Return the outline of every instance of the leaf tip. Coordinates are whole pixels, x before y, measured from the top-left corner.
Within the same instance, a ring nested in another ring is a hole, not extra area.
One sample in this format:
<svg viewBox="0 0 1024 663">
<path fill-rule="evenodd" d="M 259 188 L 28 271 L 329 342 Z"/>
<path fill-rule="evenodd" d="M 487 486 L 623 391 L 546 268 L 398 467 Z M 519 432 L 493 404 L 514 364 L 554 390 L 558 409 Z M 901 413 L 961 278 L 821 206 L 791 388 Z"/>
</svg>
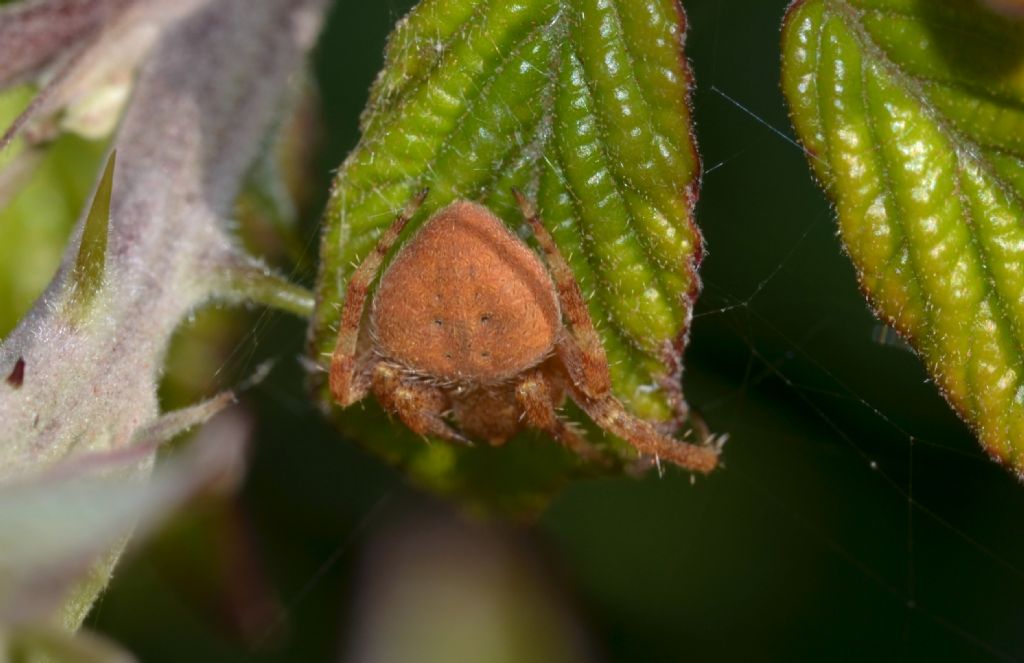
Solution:
<svg viewBox="0 0 1024 663">
<path fill-rule="evenodd" d="M 113 180 L 116 158 L 116 149 L 109 157 L 84 224 L 80 245 L 73 273 L 73 285 L 78 299 L 86 303 L 97 293 L 102 284 L 105 271 Z"/>
</svg>

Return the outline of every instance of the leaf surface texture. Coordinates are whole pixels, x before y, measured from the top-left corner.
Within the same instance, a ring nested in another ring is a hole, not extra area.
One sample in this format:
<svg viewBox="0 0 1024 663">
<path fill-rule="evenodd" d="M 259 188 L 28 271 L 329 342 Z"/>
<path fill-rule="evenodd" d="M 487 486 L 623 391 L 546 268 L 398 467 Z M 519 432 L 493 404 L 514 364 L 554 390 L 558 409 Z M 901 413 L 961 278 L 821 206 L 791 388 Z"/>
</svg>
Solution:
<svg viewBox="0 0 1024 663">
<path fill-rule="evenodd" d="M 425 0 L 397 25 L 362 123 L 363 138 L 339 171 L 326 217 L 313 344 L 320 365 L 329 364 L 347 279 L 397 213 L 421 188 L 430 187 L 429 198 L 404 235 L 409 237 L 428 216 L 455 199 L 483 202 L 525 239 L 530 236 L 511 195 L 514 187 L 527 191 L 572 267 L 583 289 L 608 354 L 616 394 L 639 416 L 664 421 L 673 417 L 682 397 L 662 387 L 683 347 L 698 283 L 696 272 L 703 246 L 692 216 L 699 164 L 691 131 L 688 98 L 690 73 L 682 51 L 686 18 L 676 0 Z M 514 441 L 499 453 L 431 444 L 387 427 L 381 414 L 357 414 L 346 416 L 361 439 L 397 462 L 414 465 L 413 474 L 435 486 L 476 493 L 469 466 L 477 462 L 495 466 L 479 475 L 487 482 L 509 474 L 508 495 L 549 483 L 570 460 L 548 439 L 535 445 Z M 507 461 L 520 467 L 509 472 L 499 469 Z M 330 401 L 324 383 L 320 395 Z"/>
<path fill-rule="evenodd" d="M 1024 23 L 1001 17 L 968 0 L 809 0 L 793 3 L 785 21 L 783 40 L 783 86 L 797 131 L 815 171 L 836 204 L 842 240 L 856 267 L 860 281 L 878 315 L 912 341 L 948 401 L 970 423 L 991 455 L 1020 469 L 1024 460 L 1024 107 Z"/>
</svg>

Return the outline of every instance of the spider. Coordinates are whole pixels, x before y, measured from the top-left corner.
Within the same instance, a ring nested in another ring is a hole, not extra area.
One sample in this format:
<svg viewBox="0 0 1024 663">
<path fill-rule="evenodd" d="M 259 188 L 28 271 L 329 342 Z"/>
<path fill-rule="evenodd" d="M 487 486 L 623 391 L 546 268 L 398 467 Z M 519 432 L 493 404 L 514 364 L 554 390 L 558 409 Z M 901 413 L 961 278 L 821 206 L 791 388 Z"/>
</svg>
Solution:
<svg viewBox="0 0 1024 663">
<path fill-rule="evenodd" d="M 395 414 L 415 433 L 467 444 L 474 438 L 499 446 L 526 425 L 545 432 L 585 459 L 607 464 L 608 458 L 557 412 L 567 395 L 600 427 L 628 442 L 643 456 L 667 460 L 692 471 L 708 473 L 717 465 L 718 448 L 682 442 L 660 433 L 651 422 L 632 415 L 612 393 L 608 361 L 575 277 L 533 208 L 519 191 L 513 193 L 544 254 L 548 267 L 486 207 L 462 199 L 431 216 L 403 246 L 384 273 L 372 300 L 365 332 L 363 318 L 369 291 L 393 245 L 428 193 L 423 190 L 408 203 L 350 278 L 330 370 L 330 389 L 339 406 L 347 408 L 372 393 L 387 412 Z"/>
</svg>

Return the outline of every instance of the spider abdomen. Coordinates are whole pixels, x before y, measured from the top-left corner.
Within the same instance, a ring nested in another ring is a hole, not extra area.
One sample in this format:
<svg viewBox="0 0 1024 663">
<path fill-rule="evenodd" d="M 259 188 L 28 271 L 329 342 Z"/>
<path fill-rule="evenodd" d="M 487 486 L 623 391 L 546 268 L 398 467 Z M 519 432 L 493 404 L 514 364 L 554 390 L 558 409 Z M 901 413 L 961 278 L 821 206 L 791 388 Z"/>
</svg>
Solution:
<svg viewBox="0 0 1024 663">
<path fill-rule="evenodd" d="M 382 278 L 371 311 L 371 328 L 381 353 L 421 373 L 442 379 L 492 382 L 510 378 L 535 365 L 551 353 L 562 324 L 560 310 L 550 276 L 538 257 L 506 228 L 486 207 L 460 200 L 433 216 L 401 250 Z"/>
</svg>

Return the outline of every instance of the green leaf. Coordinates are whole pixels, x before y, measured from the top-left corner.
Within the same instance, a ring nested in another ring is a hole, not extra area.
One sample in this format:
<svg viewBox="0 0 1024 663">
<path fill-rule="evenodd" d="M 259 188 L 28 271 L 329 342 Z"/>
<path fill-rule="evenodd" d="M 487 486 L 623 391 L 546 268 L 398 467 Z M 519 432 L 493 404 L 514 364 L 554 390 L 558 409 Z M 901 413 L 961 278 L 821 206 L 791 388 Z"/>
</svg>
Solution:
<svg viewBox="0 0 1024 663">
<path fill-rule="evenodd" d="M 362 122 L 363 138 L 339 171 L 327 212 L 318 291 L 320 304 L 313 328 L 313 350 L 321 366 L 329 365 L 347 279 L 397 213 L 421 188 L 430 187 L 430 197 L 404 233 L 407 238 L 428 216 L 456 198 L 484 203 L 524 238 L 530 235 L 511 195 L 516 186 L 538 203 L 541 216 L 575 271 L 609 356 L 615 393 L 639 416 L 660 421 L 672 421 L 683 407 L 673 367 L 682 351 L 699 282 L 696 274 L 703 243 L 692 218 L 699 168 L 688 108 L 690 72 L 682 52 L 685 18 L 678 0 L 425 0 L 397 25 Z M 429 444 L 388 422 L 374 404 L 340 416 L 344 428 L 433 488 L 477 496 L 486 501 L 536 505 L 578 462 L 551 441 L 528 433 L 500 448 L 457 449 L 449 444 Z M 322 375 L 315 385 L 322 400 L 331 401 Z"/>
<path fill-rule="evenodd" d="M 793 4 L 785 21 L 783 41 L 783 84 L 798 134 L 822 183 L 837 205 L 841 235 L 875 311 L 913 343 L 949 402 L 971 424 L 991 456 L 1024 471 L 1024 122 L 1024 22 L 1005 19 L 969 0 L 804 0 Z"/>
</svg>

